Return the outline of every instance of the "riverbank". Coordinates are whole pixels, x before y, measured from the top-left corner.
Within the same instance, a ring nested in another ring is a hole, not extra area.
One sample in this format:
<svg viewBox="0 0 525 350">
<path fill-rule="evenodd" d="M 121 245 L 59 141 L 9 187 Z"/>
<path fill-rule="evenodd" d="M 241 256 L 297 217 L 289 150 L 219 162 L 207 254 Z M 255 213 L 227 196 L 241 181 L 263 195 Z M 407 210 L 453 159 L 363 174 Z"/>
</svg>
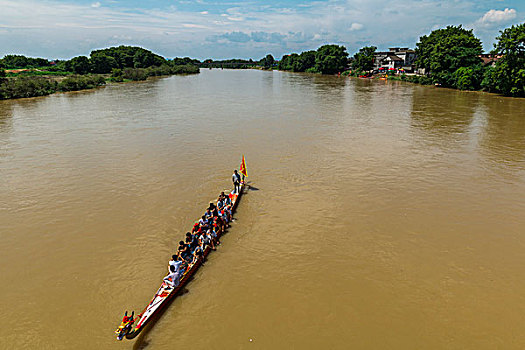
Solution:
<svg viewBox="0 0 525 350">
<path fill-rule="evenodd" d="M 0 79 L 0 100 L 44 96 L 59 92 L 63 92 L 84 90 L 102 86 L 108 83 L 119 83 L 133 81 L 142 81 L 151 77 L 155 77 L 185 74 L 199 74 L 199 68 L 191 65 L 170 66 L 165 65 L 157 67 L 114 69 L 112 74 L 97 74 L 75 75 L 68 72 L 63 72 L 64 74 L 55 74 L 58 72 L 47 72 L 39 70 L 23 70 L 17 73 L 7 72 L 10 76 Z"/>
<path fill-rule="evenodd" d="M 431 77 L 426 76 L 422 75 L 412 74 L 371 74 L 362 72 L 354 71 L 346 71 L 340 74 L 344 76 L 349 76 L 359 78 L 363 78 L 381 80 L 387 80 L 404 81 L 418 84 L 423 85 L 433 85 L 434 83 Z"/>
</svg>

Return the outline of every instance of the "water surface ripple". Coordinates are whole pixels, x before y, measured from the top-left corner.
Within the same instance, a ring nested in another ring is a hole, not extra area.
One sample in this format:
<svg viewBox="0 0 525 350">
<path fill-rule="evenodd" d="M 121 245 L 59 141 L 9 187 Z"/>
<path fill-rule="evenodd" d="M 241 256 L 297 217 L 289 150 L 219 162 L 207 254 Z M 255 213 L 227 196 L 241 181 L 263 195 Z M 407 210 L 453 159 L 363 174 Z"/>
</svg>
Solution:
<svg viewBox="0 0 525 350">
<path fill-rule="evenodd" d="M 174 347 L 198 349 L 523 349 L 525 246 L 525 101 L 480 93 L 470 93 L 406 84 L 277 72 L 203 70 L 200 75 L 173 77 L 39 98 L 0 102 L 0 307 L 2 311 L 0 349 L 170 349 Z M 252 185 L 258 189 L 248 192 L 240 204 L 235 223 L 218 250 L 157 323 L 135 342 L 116 342 L 113 333 L 125 309 L 139 311 L 146 305 L 166 270 L 166 262 L 179 239 L 219 191 L 230 186 L 229 175 L 245 154 Z"/>
</svg>

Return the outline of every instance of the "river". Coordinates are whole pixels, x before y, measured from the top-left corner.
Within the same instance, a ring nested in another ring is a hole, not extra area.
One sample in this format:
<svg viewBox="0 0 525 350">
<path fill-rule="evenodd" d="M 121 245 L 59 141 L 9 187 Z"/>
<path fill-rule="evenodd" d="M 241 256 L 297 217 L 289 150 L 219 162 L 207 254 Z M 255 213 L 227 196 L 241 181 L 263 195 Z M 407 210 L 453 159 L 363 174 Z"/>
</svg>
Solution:
<svg viewBox="0 0 525 350">
<path fill-rule="evenodd" d="M 202 70 L 200 75 L 178 76 L 39 98 L 0 101 L 0 271 L 1 349 L 524 349 L 525 278 L 525 99 L 391 82 L 251 70 Z M 231 186 L 230 175 L 245 154 L 251 188 L 241 200 L 234 222 L 223 243 L 154 326 L 133 341 L 116 342 L 113 332 L 126 310 L 140 311 L 153 295 L 167 269 L 166 264 L 177 243 L 218 192 Z"/>
</svg>

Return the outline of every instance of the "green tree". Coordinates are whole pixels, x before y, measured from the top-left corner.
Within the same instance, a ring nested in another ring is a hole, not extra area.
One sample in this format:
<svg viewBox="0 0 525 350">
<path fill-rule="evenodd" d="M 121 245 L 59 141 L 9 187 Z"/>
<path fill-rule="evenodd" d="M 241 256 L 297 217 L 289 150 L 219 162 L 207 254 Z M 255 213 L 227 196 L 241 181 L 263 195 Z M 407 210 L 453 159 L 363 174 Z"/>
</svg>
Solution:
<svg viewBox="0 0 525 350">
<path fill-rule="evenodd" d="M 319 48 L 316 53 L 315 58 L 315 70 L 323 74 L 334 74 L 343 71 L 346 67 L 348 60 L 348 54 L 344 46 L 334 45 L 324 45 Z"/>
<path fill-rule="evenodd" d="M 122 45 L 117 47 L 112 47 L 105 49 L 91 51 L 91 55 L 100 54 L 114 58 L 117 64 L 116 68 L 146 68 L 154 65 L 159 66 L 167 62 L 163 57 L 162 57 L 153 53 L 150 51 L 140 47 L 132 46 L 126 46 Z"/>
<path fill-rule="evenodd" d="M 513 26 L 502 31 L 500 31 L 500 35 L 496 38 L 497 42 L 494 46 L 493 54 L 501 55 L 501 57 L 496 63 L 492 75 L 492 89 L 510 96 L 525 96 L 525 23 Z"/>
<path fill-rule="evenodd" d="M 7 68 L 29 68 L 46 67 L 50 65 L 49 60 L 42 58 L 34 58 L 28 57 L 21 55 L 6 55 L 2 60 L 4 64 Z"/>
<path fill-rule="evenodd" d="M 55 68 L 55 70 L 59 71 L 63 71 L 68 72 L 72 71 L 71 64 L 70 60 L 65 60 L 61 61 L 57 61 Z"/>
<path fill-rule="evenodd" d="M 378 48 L 374 46 L 362 47 L 354 56 L 354 59 L 351 67 L 355 70 L 363 72 L 372 70 L 374 65 L 374 55 L 377 49 Z"/>
<path fill-rule="evenodd" d="M 479 65 L 475 65 L 467 67 L 461 67 L 455 71 L 453 75 L 454 81 L 454 87 L 460 90 L 479 90 L 484 77 L 484 71 L 482 65 L 478 64 Z"/>
<path fill-rule="evenodd" d="M 182 65 L 187 65 L 189 64 L 198 66 L 202 63 L 199 60 L 190 58 L 191 57 L 187 57 L 181 58 L 177 57 L 168 62 L 173 66 Z"/>
<path fill-rule="evenodd" d="M 146 50 L 138 50 L 134 55 L 133 60 L 135 69 L 136 68 L 146 68 L 151 66 L 154 65 L 155 59 L 154 60 L 154 55 L 150 52 Z"/>
<path fill-rule="evenodd" d="M 275 61 L 274 57 L 270 54 L 269 54 L 264 57 L 264 58 L 260 60 L 260 64 L 266 69 L 270 69 L 273 65 L 275 62 Z"/>
<path fill-rule="evenodd" d="M 70 61 L 71 70 L 76 73 L 79 74 L 85 74 L 89 72 L 90 68 L 90 64 L 89 59 L 85 56 L 79 56 L 72 58 Z"/>
<path fill-rule="evenodd" d="M 117 67 L 116 59 L 110 56 L 107 56 L 101 53 L 96 53 L 91 55 L 90 59 L 91 71 L 94 73 L 98 73 L 102 74 L 111 73 L 112 69 Z"/>
<path fill-rule="evenodd" d="M 417 56 L 416 63 L 418 67 L 423 68 L 432 75 L 435 82 L 438 82 L 445 86 L 453 86 L 455 81 L 454 72 L 462 67 L 469 67 L 480 64 L 480 60 L 479 56 L 482 52 L 482 45 L 480 40 L 473 35 L 472 30 L 465 29 L 460 26 L 448 26 L 443 29 L 438 29 L 433 31 L 427 36 L 420 37 L 419 41 L 416 45 L 416 52 Z"/>
<path fill-rule="evenodd" d="M 291 53 L 293 54 L 285 55 L 283 56 L 278 65 L 278 69 L 281 70 L 288 71 L 292 70 L 294 61 L 300 56 L 296 53 Z"/>
<path fill-rule="evenodd" d="M 297 72 L 304 72 L 315 67 L 315 63 L 316 51 L 310 50 L 312 51 L 307 51 L 303 52 L 294 59 L 292 63 L 292 71 Z"/>
<path fill-rule="evenodd" d="M 488 92 L 497 92 L 496 87 L 497 84 L 495 78 L 494 74 L 495 68 L 491 66 L 489 66 L 484 68 L 483 77 L 481 84 L 482 89 Z"/>
</svg>

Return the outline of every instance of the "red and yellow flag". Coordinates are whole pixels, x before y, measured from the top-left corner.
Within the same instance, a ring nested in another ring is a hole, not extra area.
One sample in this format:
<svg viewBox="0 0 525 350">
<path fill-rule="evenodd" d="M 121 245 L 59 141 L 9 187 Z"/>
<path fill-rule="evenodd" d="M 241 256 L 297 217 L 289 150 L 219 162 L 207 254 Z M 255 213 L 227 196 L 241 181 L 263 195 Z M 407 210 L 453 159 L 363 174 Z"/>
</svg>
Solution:
<svg viewBox="0 0 525 350">
<path fill-rule="evenodd" d="M 247 177 L 248 176 L 246 167 L 245 163 L 245 159 L 243 154 L 242 159 L 242 161 L 240 167 L 240 173 Z"/>
</svg>

